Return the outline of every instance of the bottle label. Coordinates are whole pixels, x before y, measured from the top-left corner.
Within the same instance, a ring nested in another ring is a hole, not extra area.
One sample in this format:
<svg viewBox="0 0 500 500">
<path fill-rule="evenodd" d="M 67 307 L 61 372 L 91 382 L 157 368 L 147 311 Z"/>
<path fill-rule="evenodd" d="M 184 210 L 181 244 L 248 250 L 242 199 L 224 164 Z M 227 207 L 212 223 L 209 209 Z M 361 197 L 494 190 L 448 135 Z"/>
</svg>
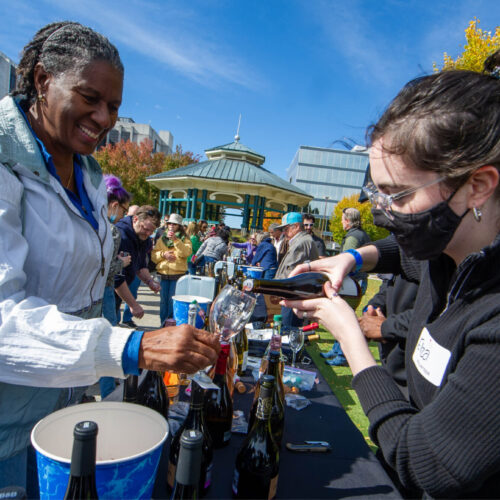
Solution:
<svg viewBox="0 0 500 500">
<path fill-rule="evenodd" d="M 258 400 L 257 408 L 256 413 L 256 418 L 260 420 L 265 420 L 269 419 L 270 416 L 272 411 L 272 398 L 263 398 L 259 397 Z"/>
<path fill-rule="evenodd" d="M 235 495 L 239 494 L 238 493 L 238 489 L 239 473 L 237 469 L 235 468 L 233 477 L 232 490 Z"/>
<path fill-rule="evenodd" d="M 207 489 L 211 484 L 212 480 L 212 476 L 213 462 L 212 462 L 207 466 L 206 473 L 204 487 L 204 489 Z"/>
<path fill-rule="evenodd" d="M 176 465 L 169 461 L 167 475 L 167 482 L 170 488 L 174 489 L 175 477 L 176 469 Z"/>
<path fill-rule="evenodd" d="M 241 369 L 243 372 L 246 371 L 248 363 L 248 351 L 244 351 L 243 353 L 243 357 L 241 367 Z"/>
<path fill-rule="evenodd" d="M 231 436 L 231 431 L 229 430 L 230 431 L 225 431 L 223 437 L 223 442 L 226 442 L 230 440 Z"/>
<path fill-rule="evenodd" d="M 268 500 L 270 500 L 276 496 L 278 479 L 278 474 L 273 478 L 271 479 L 270 484 L 269 492 L 268 496 Z"/>
</svg>

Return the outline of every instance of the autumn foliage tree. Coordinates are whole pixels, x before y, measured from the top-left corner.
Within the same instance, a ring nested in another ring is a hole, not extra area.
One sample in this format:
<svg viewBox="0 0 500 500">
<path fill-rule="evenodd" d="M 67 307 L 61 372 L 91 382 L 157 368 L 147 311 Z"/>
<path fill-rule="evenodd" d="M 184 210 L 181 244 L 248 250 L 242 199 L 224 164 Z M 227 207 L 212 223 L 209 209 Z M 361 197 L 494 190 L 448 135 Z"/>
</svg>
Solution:
<svg viewBox="0 0 500 500">
<path fill-rule="evenodd" d="M 199 162 L 200 157 L 191 152 L 184 152 L 181 146 L 177 146 L 173 154 L 153 153 L 153 144 L 151 140 L 145 139 L 139 144 L 121 141 L 115 144 L 108 144 L 93 154 L 101 166 L 103 172 L 115 175 L 120 178 L 124 186 L 133 196 L 133 203 L 139 205 L 148 204 L 158 207 L 159 195 L 159 190 L 145 180 L 150 176 L 190 164 Z"/>
<path fill-rule="evenodd" d="M 269 228 L 270 224 L 275 223 L 281 223 L 282 214 L 278 212 L 271 211 L 266 211 L 264 220 L 263 221 L 263 231 L 269 231 Z"/>
<path fill-rule="evenodd" d="M 463 53 L 458 56 L 454 59 L 445 52 L 443 65 L 441 69 L 434 63 L 434 71 L 455 69 L 468 70 L 482 72 L 485 59 L 491 54 L 500 48 L 500 26 L 497 26 L 494 33 L 482 30 L 478 26 L 481 20 L 475 19 L 469 22 L 469 26 L 465 30 L 466 42 Z"/>
<path fill-rule="evenodd" d="M 329 224 L 333 240 L 340 245 L 345 234 L 341 221 L 343 210 L 346 208 L 355 208 L 359 210 L 361 215 L 361 227 L 370 237 L 372 241 L 384 238 L 389 235 L 388 231 L 373 224 L 373 217 L 371 213 L 371 203 L 367 202 L 359 203 L 357 194 L 354 194 L 348 197 L 345 197 L 338 202 L 330 219 Z"/>
</svg>

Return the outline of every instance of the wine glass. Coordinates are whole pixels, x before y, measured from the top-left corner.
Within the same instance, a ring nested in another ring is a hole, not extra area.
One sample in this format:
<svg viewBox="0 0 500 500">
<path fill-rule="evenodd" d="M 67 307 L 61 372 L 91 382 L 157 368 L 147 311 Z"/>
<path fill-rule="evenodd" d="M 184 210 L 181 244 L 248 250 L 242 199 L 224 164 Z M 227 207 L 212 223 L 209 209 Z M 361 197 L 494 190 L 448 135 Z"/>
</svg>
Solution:
<svg viewBox="0 0 500 500">
<path fill-rule="evenodd" d="M 302 329 L 298 329 L 294 328 L 289 331 L 289 346 L 293 353 L 292 367 L 295 368 L 295 363 L 296 355 L 302 347 L 304 343 L 304 334 Z"/>
<path fill-rule="evenodd" d="M 256 300 L 255 298 L 227 284 L 219 294 L 212 305 L 209 317 L 210 331 L 220 336 L 220 341 L 229 342 L 230 338 L 239 333 L 249 320 L 255 306 Z M 218 389 L 204 370 L 201 370 L 192 377 L 203 389 Z"/>
<path fill-rule="evenodd" d="M 256 302 L 255 298 L 245 293 L 230 285 L 226 285 L 219 294 L 211 307 L 209 319 L 211 332 L 220 335 L 220 340 L 227 342 L 241 331 L 250 318 L 254 309 Z"/>
</svg>

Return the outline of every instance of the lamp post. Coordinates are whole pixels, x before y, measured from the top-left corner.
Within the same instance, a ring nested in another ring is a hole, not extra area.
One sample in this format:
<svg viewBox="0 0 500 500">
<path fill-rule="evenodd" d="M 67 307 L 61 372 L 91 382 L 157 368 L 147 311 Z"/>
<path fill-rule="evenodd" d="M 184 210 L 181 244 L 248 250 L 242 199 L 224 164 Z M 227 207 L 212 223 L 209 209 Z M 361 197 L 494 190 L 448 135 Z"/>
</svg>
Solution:
<svg viewBox="0 0 500 500">
<path fill-rule="evenodd" d="M 323 240 L 324 238 L 324 233 L 325 233 L 328 226 L 327 223 L 326 215 L 327 209 L 327 205 L 329 198 L 329 196 L 325 196 L 325 200 L 324 215 L 324 228 L 322 232 Z"/>
</svg>

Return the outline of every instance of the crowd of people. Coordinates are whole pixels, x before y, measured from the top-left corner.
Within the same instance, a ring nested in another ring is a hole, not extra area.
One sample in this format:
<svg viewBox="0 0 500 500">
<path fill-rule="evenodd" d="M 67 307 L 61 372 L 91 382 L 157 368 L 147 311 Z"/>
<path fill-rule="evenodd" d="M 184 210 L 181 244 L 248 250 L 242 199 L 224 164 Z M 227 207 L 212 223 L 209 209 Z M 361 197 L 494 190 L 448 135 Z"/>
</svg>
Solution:
<svg viewBox="0 0 500 500">
<path fill-rule="evenodd" d="M 359 213 L 353 207 L 343 211 L 342 222 L 346 233 L 339 256 L 327 257 L 324 242 L 313 233 L 314 217 L 291 211 L 266 231 L 252 233 L 246 243 L 231 243 L 231 231 L 222 223 L 209 229 L 207 221 L 191 222 L 185 228 L 180 214 L 163 215 L 153 206 L 130 206 L 132 198 L 115 176 L 104 176 L 92 153 L 116 121 L 122 98 L 124 69 L 116 48 L 102 35 L 76 22 L 55 22 L 40 29 L 25 47 L 19 65 L 15 92 L 0 101 L 0 413 L 0 487 L 15 484 L 27 487 L 29 498 L 37 498 L 36 464 L 29 434 L 38 420 L 63 406 L 79 402 L 87 386 L 99 381 L 104 395 L 113 388 L 114 380 L 146 369 L 192 373 L 216 362 L 220 346 L 216 336 L 187 325 L 163 327 L 172 314 L 172 299 L 179 277 L 224 258 L 232 246 L 245 251 L 249 264 L 262 267 L 264 278 L 285 278 L 313 270 L 330 274 L 323 298 L 282 301 L 283 324 L 285 328 L 316 318 L 339 342 L 325 356 L 335 364 L 348 363 L 353 373 L 353 386 L 370 421 L 370 436 L 380 449 L 380 458 L 405 497 L 498 497 L 500 493 L 500 397 L 496 374 L 500 375 L 500 281 L 495 272 L 500 261 L 500 50 L 487 59 L 484 73 L 452 69 L 413 80 L 402 89 L 370 131 L 370 182 L 363 188 L 371 204 L 374 223 L 392 233 L 387 239 L 371 242 L 361 227 Z M 391 273 L 360 319 L 337 294 L 344 276 L 352 272 L 365 289 L 367 272 Z M 137 299 L 137 288 L 141 282 L 160 295 L 160 329 L 143 332 L 132 321 L 145 313 Z M 366 339 L 382 340 L 381 365 L 375 362 Z"/>
</svg>

